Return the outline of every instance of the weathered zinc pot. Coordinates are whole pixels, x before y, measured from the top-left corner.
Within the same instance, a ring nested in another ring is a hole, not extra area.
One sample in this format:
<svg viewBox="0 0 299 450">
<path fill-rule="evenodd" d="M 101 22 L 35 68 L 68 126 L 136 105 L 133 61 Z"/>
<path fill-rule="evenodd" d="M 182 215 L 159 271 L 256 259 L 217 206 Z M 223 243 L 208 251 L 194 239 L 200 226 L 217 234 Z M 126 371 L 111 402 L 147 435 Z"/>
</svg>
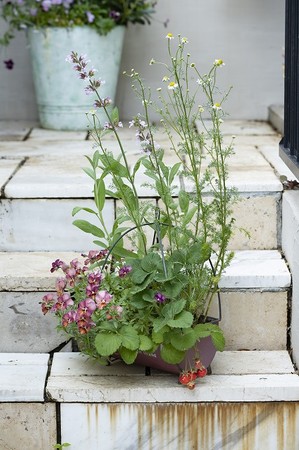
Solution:
<svg viewBox="0 0 299 450">
<path fill-rule="evenodd" d="M 188 350 L 184 359 L 178 364 L 171 364 L 167 363 L 161 358 L 160 353 L 159 347 L 154 353 L 150 354 L 143 352 L 139 352 L 137 357 L 135 361 L 135 364 L 159 370 L 165 372 L 169 373 L 178 374 L 185 370 L 189 370 L 194 367 L 194 361 L 199 358 L 204 367 L 208 368 L 212 362 L 214 358 L 216 353 L 216 349 L 212 341 L 211 336 L 208 336 L 199 340 L 195 347 Z M 218 319 L 209 318 L 209 322 L 217 324 L 219 323 Z"/>
<path fill-rule="evenodd" d="M 117 26 L 105 36 L 100 36 L 92 27 L 84 26 L 83 27 L 63 28 L 48 27 L 40 30 L 34 29 L 28 29 L 28 35 L 32 60 L 33 76 L 39 115 L 40 124 L 43 128 L 59 130 L 86 130 L 89 123 L 87 118 L 82 112 L 92 110 L 93 96 L 87 96 L 82 88 L 82 80 L 73 76 L 71 66 L 66 63 L 66 58 L 73 50 L 81 55 L 86 55 L 88 59 L 92 60 L 95 67 L 101 70 L 101 77 L 106 81 L 101 87 L 100 92 L 103 98 L 108 97 L 115 99 L 125 28 L 124 26 Z"/>
</svg>

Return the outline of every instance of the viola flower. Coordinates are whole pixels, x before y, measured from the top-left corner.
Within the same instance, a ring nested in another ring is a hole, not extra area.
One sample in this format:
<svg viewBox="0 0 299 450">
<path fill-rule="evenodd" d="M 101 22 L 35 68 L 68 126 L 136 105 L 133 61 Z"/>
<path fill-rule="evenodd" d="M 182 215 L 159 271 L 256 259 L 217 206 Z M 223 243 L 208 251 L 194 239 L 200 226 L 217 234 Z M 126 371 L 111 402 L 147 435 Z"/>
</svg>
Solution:
<svg viewBox="0 0 299 450">
<path fill-rule="evenodd" d="M 86 317 L 90 317 L 96 309 L 96 304 L 93 299 L 88 298 L 83 301 L 80 302 L 79 305 L 77 312 L 77 316 L 78 318 L 88 316 Z"/>
<path fill-rule="evenodd" d="M 62 294 L 63 294 L 65 287 L 66 289 L 67 284 L 67 280 L 64 278 L 57 278 L 55 286 L 56 288 L 57 293 L 61 295 Z"/>
<path fill-rule="evenodd" d="M 100 271 L 95 271 L 97 272 L 93 272 L 88 275 L 88 283 L 91 284 L 95 284 L 99 285 L 101 283 L 102 279 L 102 275 Z"/>
<path fill-rule="evenodd" d="M 85 319 L 80 319 L 77 323 L 79 333 L 82 335 L 87 334 L 90 329 L 94 326 L 95 326 L 95 323 L 89 318 L 83 318 Z"/>
<path fill-rule="evenodd" d="M 77 274 L 76 270 L 77 269 L 69 267 L 71 268 L 66 269 L 65 274 L 66 272 L 66 278 L 70 286 L 74 286 L 75 281 Z"/>
<path fill-rule="evenodd" d="M 115 20 L 115 21 L 119 20 L 121 16 L 120 12 L 113 10 L 111 12 L 110 10 L 109 17 L 111 18 Z"/>
<path fill-rule="evenodd" d="M 154 297 L 157 301 L 159 303 L 164 303 L 166 300 L 166 296 L 160 292 L 157 292 Z"/>
<path fill-rule="evenodd" d="M 105 290 L 100 290 L 96 295 L 95 301 L 98 309 L 102 309 L 112 300 L 113 296 L 109 292 Z"/>
<path fill-rule="evenodd" d="M 42 312 L 44 315 L 50 310 L 52 310 L 52 308 L 54 305 L 56 301 L 56 298 L 54 294 L 50 293 L 47 294 L 43 296 L 41 306 Z"/>
<path fill-rule="evenodd" d="M 58 270 L 60 268 L 64 271 L 67 267 L 67 266 L 64 262 L 59 259 L 56 259 L 52 264 L 52 266 L 50 270 L 51 273 L 53 273 L 53 272 Z"/>
<path fill-rule="evenodd" d="M 66 309 L 74 304 L 74 301 L 73 301 L 68 293 L 64 293 L 63 295 L 57 297 L 57 301 L 56 302 L 53 306 L 52 309 L 53 311 L 57 311 Z"/>
<path fill-rule="evenodd" d="M 132 267 L 128 265 L 126 266 L 124 266 L 119 269 L 119 277 L 123 278 L 124 277 L 129 273 L 132 271 Z"/>
<path fill-rule="evenodd" d="M 88 284 L 86 288 L 86 294 L 88 298 L 95 298 L 97 293 L 99 289 L 99 285 L 97 284 Z"/>
<path fill-rule="evenodd" d="M 61 323 L 64 328 L 65 328 L 70 324 L 74 322 L 75 322 L 76 318 L 76 312 L 74 311 L 70 311 L 66 313 L 62 316 L 62 323 Z"/>
<path fill-rule="evenodd" d="M 13 69 L 14 65 L 14 63 L 12 59 L 7 59 L 9 60 L 5 60 L 3 61 L 5 65 L 6 69 L 11 70 Z"/>
</svg>

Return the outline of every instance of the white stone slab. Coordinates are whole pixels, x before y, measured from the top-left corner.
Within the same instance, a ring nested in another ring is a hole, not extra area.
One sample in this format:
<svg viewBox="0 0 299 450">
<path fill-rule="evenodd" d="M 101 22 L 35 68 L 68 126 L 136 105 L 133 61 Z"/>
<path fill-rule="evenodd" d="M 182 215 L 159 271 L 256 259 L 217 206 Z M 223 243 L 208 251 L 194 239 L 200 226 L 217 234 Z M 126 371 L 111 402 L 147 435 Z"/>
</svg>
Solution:
<svg viewBox="0 0 299 450">
<path fill-rule="evenodd" d="M 91 198 L 93 195 L 93 180 L 83 171 L 82 167 L 88 167 L 89 164 L 84 156 L 66 156 L 62 157 L 31 157 L 26 162 L 14 176 L 12 180 L 7 185 L 5 189 L 5 196 L 11 198 Z"/>
<path fill-rule="evenodd" d="M 272 374 L 286 374 L 295 373 L 295 370 L 287 351 L 225 351 L 223 352 L 217 352 L 211 366 L 213 375 L 219 375 L 230 374 L 234 375 L 257 374 L 267 374 L 271 371 Z"/>
<path fill-rule="evenodd" d="M 0 292 L 0 320 L 2 324 L 1 329 L 1 335 L 6 337 L 0 340 L 0 352 L 7 353 L 13 352 L 32 353 L 44 353 L 52 351 L 68 339 L 67 335 L 62 331 L 58 332 L 57 327 L 57 320 L 53 314 L 42 315 L 40 302 L 41 303 L 44 292 Z M 53 291 L 53 284 L 51 288 Z"/>
<path fill-rule="evenodd" d="M 55 252 L 4 252 L 0 253 L 0 290 L 32 291 L 38 290 L 42 291 L 52 289 L 57 273 L 50 274 L 51 263 L 58 258 L 68 263 L 73 259 L 77 257 L 81 258 L 79 252 Z M 290 275 L 286 265 L 279 252 L 274 250 L 266 251 L 237 251 L 230 266 L 226 270 L 219 285 L 224 289 L 257 288 L 269 288 L 273 290 L 289 287 L 290 283 Z"/>
<path fill-rule="evenodd" d="M 28 354 L 6 353 L 0 353 L 0 402 L 39 402 L 44 400 L 44 392 L 46 377 L 48 369 L 48 365 L 49 355 L 45 354 Z"/>
<path fill-rule="evenodd" d="M 231 289 L 242 288 L 269 288 L 273 289 L 278 288 L 286 288 L 290 286 L 291 279 L 289 271 L 285 262 L 278 251 L 264 250 L 266 251 L 249 251 L 235 252 L 235 255 L 230 265 L 225 271 L 219 284 L 221 288 Z"/>
<path fill-rule="evenodd" d="M 287 290 L 279 290 L 277 291 L 265 288 L 258 289 L 241 289 L 223 290 L 221 293 L 222 319 L 220 324 L 225 336 L 226 342 L 226 350 L 286 350 L 287 346 L 287 338 L 288 322 L 287 318 L 288 310 L 288 294 Z M 215 316 L 215 312 L 211 311 L 211 315 Z"/>
<path fill-rule="evenodd" d="M 34 128 L 31 132 L 29 137 L 29 141 L 37 140 L 52 141 L 65 141 L 69 140 L 73 141 L 78 140 L 86 140 L 88 135 L 87 131 L 64 131 L 50 130 L 39 128 Z"/>
<path fill-rule="evenodd" d="M 88 373 L 88 368 L 82 359 L 81 376 L 78 372 L 74 375 L 66 373 L 61 374 L 55 369 L 54 374 L 50 375 L 47 386 L 47 391 L 51 398 L 59 402 L 126 403 L 143 402 L 141 403 L 186 402 L 248 402 L 271 401 L 299 401 L 299 376 L 291 373 L 281 374 L 272 374 L 270 367 L 269 373 L 237 375 L 211 375 L 202 379 L 195 390 L 191 391 L 177 384 L 177 376 L 173 375 L 137 376 L 132 377 L 103 374 L 97 375 Z M 56 364 L 54 356 L 53 371 Z M 67 360 L 68 354 L 62 353 Z"/>
<path fill-rule="evenodd" d="M 96 225 L 99 225 L 94 215 L 83 212 L 74 217 L 71 215 L 74 207 L 81 206 L 92 208 L 94 207 L 94 202 L 87 199 L 16 199 L 12 201 L 5 199 L 1 201 L 0 214 L 0 251 L 72 251 L 85 252 L 96 247 L 93 242 L 96 238 L 90 234 L 84 233 L 72 224 L 75 219 L 82 219 L 87 220 Z M 111 229 L 114 219 L 114 204 L 113 200 L 108 200 L 105 205 L 104 212 L 107 229 Z"/>
<path fill-rule="evenodd" d="M 4 159 L 0 159 L 0 189 L 2 189 L 4 184 L 8 182 L 9 178 L 11 177 L 13 173 L 18 167 L 22 160 L 21 158 L 9 159 L 11 158 L 2 158 Z"/>
<path fill-rule="evenodd" d="M 224 120 L 221 126 L 222 133 L 225 135 L 251 135 L 256 136 L 263 135 L 261 136 L 268 135 L 276 135 L 276 131 L 267 122 L 259 121 L 232 120 Z M 199 130 L 202 130 L 202 123 L 199 121 L 197 121 L 196 125 Z M 205 121 L 207 127 L 211 127 L 211 121 Z"/>
<path fill-rule="evenodd" d="M 94 150 L 90 141 L 78 140 L 73 141 L 69 140 L 60 141 L 50 140 L 29 140 L 20 142 L 0 142 L 0 157 L 9 156 L 28 156 L 26 157 L 35 156 L 58 156 L 79 155 L 92 154 Z"/>
<path fill-rule="evenodd" d="M 80 257 L 80 253 L 74 252 L 2 252 L 0 258 L 0 290 L 7 291 L 35 291 L 52 290 L 58 273 L 51 273 L 50 271 L 52 262 L 59 258 L 67 263 L 76 258 Z"/>
<path fill-rule="evenodd" d="M 48 450 L 53 449 L 53 445 L 57 442 L 56 417 L 56 405 L 52 403 L 41 404 L 33 403 L 17 403 L 0 403 L 0 421 L 1 425 L 0 442 L 0 446 L 1 450 L 27 450 L 31 449 L 38 450 Z"/>
<path fill-rule="evenodd" d="M 283 176 L 287 178 L 289 180 L 298 180 L 290 170 L 279 156 L 279 149 L 277 145 L 276 147 L 270 146 L 260 146 L 259 148 L 261 153 L 271 165 L 275 170 L 277 174 L 279 177 Z"/>
<path fill-rule="evenodd" d="M 23 121 L 0 121 L 0 141 L 23 141 L 30 133 L 31 129 L 37 122 Z"/>
</svg>

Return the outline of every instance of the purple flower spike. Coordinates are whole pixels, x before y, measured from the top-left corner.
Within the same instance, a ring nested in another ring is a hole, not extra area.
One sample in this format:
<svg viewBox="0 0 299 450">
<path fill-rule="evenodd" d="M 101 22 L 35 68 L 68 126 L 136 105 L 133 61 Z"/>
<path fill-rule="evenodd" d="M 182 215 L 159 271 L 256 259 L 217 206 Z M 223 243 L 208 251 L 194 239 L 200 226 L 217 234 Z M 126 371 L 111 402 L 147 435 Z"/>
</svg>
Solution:
<svg viewBox="0 0 299 450">
<path fill-rule="evenodd" d="M 86 14 L 88 22 L 90 23 L 94 22 L 95 16 L 89 11 L 87 11 Z"/>
<path fill-rule="evenodd" d="M 161 292 L 157 292 L 154 297 L 157 301 L 159 303 L 164 303 L 166 299 L 165 294 L 164 296 Z"/>
</svg>

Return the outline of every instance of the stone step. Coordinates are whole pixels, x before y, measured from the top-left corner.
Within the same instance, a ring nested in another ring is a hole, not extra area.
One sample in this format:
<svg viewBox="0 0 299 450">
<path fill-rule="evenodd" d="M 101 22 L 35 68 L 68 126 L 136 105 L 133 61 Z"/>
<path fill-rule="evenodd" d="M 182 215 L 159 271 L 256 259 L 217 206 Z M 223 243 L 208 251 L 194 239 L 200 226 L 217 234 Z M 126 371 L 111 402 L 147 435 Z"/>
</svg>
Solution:
<svg viewBox="0 0 299 450">
<path fill-rule="evenodd" d="M 92 236 L 82 233 L 73 226 L 71 212 L 75 206 L 92 206 L 92 181 L 81 168 L 89 165 L 83 155 L 93 155 L 93 142 L 87 139 L 86 133 L 58 132 L 33 128 L 26 140 L 20 142 L 0 140 L 0 188 L 1 192 L 0 215 L 0 227 L 2 231 L 0 238 L 0 251 L 84 251 L 92 246 Z M 279 137 L 269 125 L 262 122 L 227 121 L 223 125 L 224 142 L 230 142 L 232 134 L 236 135 L 235 153 L 229 161 L 229 184 L 239 189 L 240 201 L 234 207 L 233 214 L 236 218 L 236 233 L 230 244 L 232 249 L 248 250 L 277 248 L 280 243 L 280 210 L 282 185 L 274 170 L 259 149 L 263 147 L 278 147 Z M 120 131 L 124 145 L 128 153 L 131 166 L 140 155 L 140 149 L 133 130 L 127 128 Z M 144 179 L 141 173 L 137 180 L 137 189 L 141 197 L 155 203 L 155 191 L 143 185 Z M 167 160 L 171 165 L 175 160 L 164 135 L 158 130 L 156 140 L 164 147 Z M 113 199 L 108 199 L 105 211 L 107 226 L 111 226 L 115 213 L 115 204 Z M 115 153 L 119 151 L 116 142 L 108 135 L 106 142 L 108 149 Z M 87 214 L 81 213 L 80 218 L 94 220 Z M 246 230 L 251 237 L 243 233 L 242 229 Z"/>
<path fill-rule="evenodd" d="M 290 285 L 290 275 L 287 267 L 279 252 L 274 250 L 262 251 L 238 251 L 220 283 L 221 289 L 222 318 L 221 325 L 225 333 L 227 344 L 227 349 L 234 350 L 242 349 L 253 350 L 286 350 L 287 338 L 287 326 L 288 292 Z M 67 262 L 78 256 L 78 253 L 61 252 L 2 252 L 0 256 L 0 304 L 1 332 L 5 338 L 0 340 L 0 352 L 44 352 L 51 351 L 65 341 L 65 334 L 56 332 L 56 322 L 50 314 L 44 317 L 41 312 L 39 303 L 45 292 L 54 291 L 56 274 L 50 274 L 51 262 L 58 258 Z M 217 315 L 219 311 L 215 310 L 211 312 Z"/>
<path fill-rule="evenodd" d="M 294 432 L 299 426 L 299 379 L 287 351 L 258 351 L 216 353 L 212 366 L 212 374 L 200 380 L 192 392 L 176 382 L 178 376 L 155 372 L 150 376 L 145 376 L 144 368 L 120 364 L 104 367 L 77 353 L 56 353 L 49 362 L 50 368 L 48 377 L 48 354 L 0 354 L 0 419 L 6 425 L 1 432 L 1 441 L 4 446 L 13 450 L 32 448 L 44 449 L 52 447 L 56 440 L 56 435 L 61 437 L 61 443 L 68 442 L 74 450 L 105 448 L 111 450 L 122 448 L 154 448 L 175 450 L 179 448 L 186 450 L 191 448 L 228 450 L 246 448 L 253 450 L 267 449 L 276 450 L 297 450 L 299 445 L 298 433 Z"/>
</svg>

